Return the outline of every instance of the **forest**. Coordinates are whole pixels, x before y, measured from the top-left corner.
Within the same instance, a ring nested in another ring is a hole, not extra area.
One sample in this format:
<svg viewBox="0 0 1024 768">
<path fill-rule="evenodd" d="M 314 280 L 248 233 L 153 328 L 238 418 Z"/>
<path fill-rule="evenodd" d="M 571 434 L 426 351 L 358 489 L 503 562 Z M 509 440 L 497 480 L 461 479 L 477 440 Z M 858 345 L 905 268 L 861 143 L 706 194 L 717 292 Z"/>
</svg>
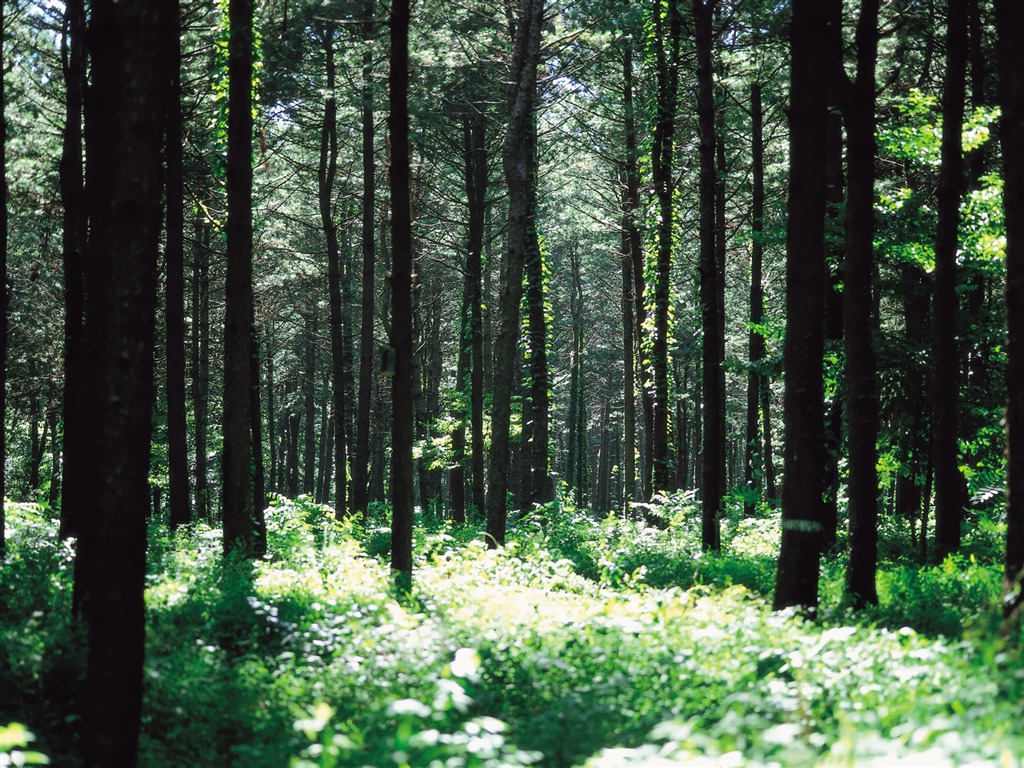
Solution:
<svg viewBox="0 0 1024 768">
<path fill-rule="evenodd" d="M 81 768 L 388 768 L 696 766 L 1024 766 L 1024 86 L 1024 1 L 985 0 L 0 0 L 0 765 Z"/>
</svg>

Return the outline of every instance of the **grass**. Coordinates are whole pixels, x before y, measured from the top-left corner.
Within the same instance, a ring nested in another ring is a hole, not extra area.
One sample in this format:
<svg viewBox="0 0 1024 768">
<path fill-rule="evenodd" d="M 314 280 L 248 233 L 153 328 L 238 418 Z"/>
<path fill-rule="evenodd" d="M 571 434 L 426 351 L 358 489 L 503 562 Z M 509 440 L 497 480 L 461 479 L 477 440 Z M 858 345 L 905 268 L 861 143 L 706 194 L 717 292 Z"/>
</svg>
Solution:
<svg viewBox="0 0 1024 768">
<path fill-rule="evenodd" d="M 658 505 L 673 524 L 664 532 L 563 507 L 518 522 L 504 551 L 488 551 L 476 530 L 422 519 L 416 531 L 418 559 L 412 599 L 395 599 L 378 524 L 363 530 L 336 524 L 325 507 L 281 500 L 268 513 L 270 556 L 248 570 L 223 567 L 218 530 L 201 527 L 172 538 L 155 528 L 151 537 L 145 703 L 140 764 L 149 768 L 192 766 L 497 766 L 752 765 L 1019 765 L 1023 752 L 1024 667 L 1014 638 L 999 631 L 999 567 L 993 563 L 999 526 L 978 526 L 964 557 L 927 569 L 893 559 L 879 572 L 881 607 L 854 616 L 841 605 L 842 566 L 827 562 L 822 569 L 823 611 L 818 623 L 768 610 L 779 528 L 776 518 L 725 521 L 722 555 L 700 555 L 691 503 L 679 496 Z M 10 553 L 1 571 L 7 601 L 0 628 L 0 720 L 26 722 L 38 737 L 33 746 L 59 766 L 76 766 L 74 703 L 82 668 L 81 640 L 69 621 L 70 557 L 43 509 L 9 504 Z"/>
</svg>

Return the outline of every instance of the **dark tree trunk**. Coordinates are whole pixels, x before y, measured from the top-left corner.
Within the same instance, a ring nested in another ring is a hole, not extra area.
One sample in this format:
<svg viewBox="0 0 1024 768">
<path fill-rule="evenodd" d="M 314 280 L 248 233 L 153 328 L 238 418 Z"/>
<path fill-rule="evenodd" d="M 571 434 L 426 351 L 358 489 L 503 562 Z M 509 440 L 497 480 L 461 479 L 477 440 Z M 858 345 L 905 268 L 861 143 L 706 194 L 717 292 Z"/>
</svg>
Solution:
<svg viewBox="0 0 1024 768">
<path fill-rule="evenodd" d="M 1000 128 L 1003 156 L 1005 218 L 1006 222 L 1007 310 L 1008 337 L 1006 378 L 1009 397 L 1007 408 L 1007 538 L 1004 576 L 1008 599 L 1003 602 L 1007 615 L 1019 608 L 1021 601 L 1021 575 L 1024 570 L 1024 441 L 1024 389 L 1019 385 L 1024 378 L 1024 48 L 1020 45 L 1019 32 L 1024 26 L 1024 6 L 1014 0 L 997 0 L 998 59 L 1002 112 Z"/>
<path fill-rule="evenodd" d="M 199 521 L 210 522 L 211 518 L 208 477 L 207 445 L 207 433 L 209 417 L 210 323 L 209 315 L 210 303 L 209 265 L 210 243 L 210 223 L 198 219 L 202 214 L 197 212 L 192 291 L 192 314 L 193 318 L 192 345 L 192 386 L 195 458 L 194 478 L 195 516 Z"/>
<path fill-rule="evenodd" d="M 296 409 L 295 398 L 297 387 L 295 380 L 290 378 L 285 389 L 287 410 L 286 417 L 285 477 L 286 481 L 286 494 L 293 499 L 299 495 L 299 453 L 298 446 L 301 417 Z"/>
<path fill-rule="evenodd" d="M 823 351 L 823 300 L 825 281 L 824 242 L 827 93 L 826 73 L 820 63 L 827 59 L 827 8 L 818 0 L 793 0 L 790 34 L 791 48 L 790 170 L 787 233 L 787 322 L 784 360 L 786 379 L 784 413 L 787 437 L 785 451 L 786 482 L 783 488 L 782 537 L 774 599 L 775 610 L 799 605 L 812 612 L 817 609 L 820 544 L 823 514 L 824 432 L 822 355 Z"/>
<path fill-rule="evenodd" d="M 88 456 L 68 456 L 68 461 L 85 461 L 77 475 L 81 495 L 75 590 L 88 633 L 88 655 L 80 725 L 83 765 L 87 768 L 136 766 L 141 709 L 144 650 L 144 594 L 146 566 L 146 514 L 149 504 L 149 453 L 152 428 L 153 366 L 158 248 L 161 220 L 163 110 L 166 81 L 165 30 L 177 8 L 173 1 L 145 4 L 94 0 L 91 4 L 89 43 L 92 62 L 91 84 L 85 104 L 89 234 L 83 265 L 87 301 L 80 359 L 67 375 L 77 379 L 81 433 L 88 436 Z"/>
<path fill-rule="evenodd" d="M 716 551 L 720 548 L 718 520 L 725 488 L 724 319 L 719 298 L 724 276 L 719 250 L 724 251 L 724 232 L 718 232 L 717 217 L 718 199 L 721 195 L 724 217 L 724 184 L 719 196 L 715 160 L 716 140 L 712 61 L 712 24 L 716 0 L 691 0 L 696 27 L 697 109 L 699 140 L 700 184 L 699 228 L 700 250 L 700 299 L 702 332 L 703 442 L 704 461 L 701 482 L 702 516 L 702 549 Z"/>
<path fill-rule="evenodd" d="M 877 322 L 872 297 L 874 218 L 875 97 L 875 69 L 877 57 L 879 0 L 862 0 L 856 35 L 857 53 L 857 79 L 848 90 L 844 105 L 844 114 L 847 131 L 848 196 L 846 219 L 846 257 L 844 271 L 843 315 L 844 325 L 848 438 L 848 507 L 850 534 L 850 551 L 845 588 L 857 609 L 876 602 L 878 484 L 877 469 L 878 404 L 877 397 L 875 339 Z"/>
<path fill-rule="evenodd" d="M 340 519 L 348 513 L 346 457 L 347 425 L 345 338 L 345 319 L 343 310 L 342 269 L 336 224 L 334 220 L 333 199 L 338 157 L 336 79 L 334 28 L 329 25 L 324 27 L 323 38 L 326 62 L 326 88 L 318 181 L 320 217 L 326 240 L 328 271 L 330 315 L 331 371 L 331 393 L 333 430 L 333 454 L 328 460 L 333 463 L 335 487 L 334 499 L 336 514 Z"/>
<path fill-rule="evenodd" d="M 256 554 L 256 532 L 252 483 L 251 384 L 250 370 L 253 326 L 252 137 L 253 0 L 232 0 L 229 9 L 230 32 L 228 56 L 229 89 L 228 98 L 227 216 L 226 233 L 227 242 L 224 347 L 223 443 L 222 453 L 224 550 L 226 555 L 235 553 L 247 558 Z"/>
<path fill-rule="evenodd" d="M 410 159 L 408 94 L 410 77 L 408 48 L 410 16 L 409 0 L 392 0 L 390 23 L 390 46 L 391 52 L 389 78 L 390 109 L 388 116 L 391 161 L 389 171 L 392 217 L 392 252 L 391 275 L 392 305 L 390 342 L 396 356 L 392 390 L 391 488 L 392 524 L 391 568 L 399 589 L 408 594 L 412 585 L 412 539 L 414 496 L 413 481 L 413 451 L 415 420 L 413 393 L 415 376 L 412 308 L 413 266 L 410 190 Z"/>
<path fill-rule="evenodd" d="M 749 312 L 751 327 L 748 339 L 749 367 L 747 385 L 744 479 L 746 494 L 744 516 L 753 517 L 756 510 L 756 500 L 761 494 L 761 483 L 757 481 L 758 459 L 764 472 L 765 451 L 758 449 L 762 444 L 759 428 L 759 400 L 764 374 L 762 368 L 765 355 L 765 341 L 760 327 L 763 323 L 764 303 L 763 279 L 764 229 L 764 173 L 763 110 L 761 84 L 754 82 L 751 87 L 752 155 L 752 235 Z"/>
<path fill-rule="evenodd" d="M 167 49 L 169 81 L 166 88 L 165 164 L 166 222 L 165 262 L 167 274 L 165 303 L 167 427 L 169 524 L 172 530 L 192 522 L 192 513 L 189 496 L 188 459 L 185 388 L 186 365 L 185 358 L 184 202 L 183 123 L 181 100 L 181 64 L 180 21 L 177 15 L 168 21 L 165 37 Z"/>
<path fill-rule="evenodd" d="M 674 475 L 671 457 L 669 435 L 672 411 L 669 386 L 669 335 L 670 331 L 672 244 L 674 231 L 673 178 L 675 121 L 678 84 L 678 66 L 681 20 L 676 0 L 668 0 L 666 13 L 668 25 L 667 30 L 661 12 L 655 12 L 655 28 L 657 63 L 657 110 L 651 155 L 653 184 L 658 207 L 657 246 L 654 286 L 654 337 L 651 349 L 654 402 L 650 462 L 652 466 L 654 489 L 661 491 L 672 490 Z"/>
<path fill-rule="evenodd" d="M 5 550 L 5 509 L 6 478 L 5 473 L 7 451 L 6 428 L 6 396 L 10 293 L 7 264 L 8 256 L 8 186 L 6 174 L 6 139 L 7 135 L 6 120 L 6 91 L 3 81 L 3 74 L 5 70 L 2 40 L 0 40 L 0 562 Z M 3 30 L 4 12 L 0 8 L 0 30 Z M 38 470 L 36 469 L 34 487 L 38 485 Z M 33 467 L 38 467 L 35 458 L 35 450 L 32 459 Z M 39 396 L 34 393 L 33 400 Z"/>
<path fill-rule="evenodd" d="M 594 510 L 600 513 L 606 513 L 610 508 L 610 482 L 611 466 L 609 454 L 610 450 L 609 411 L 608 403 L 604 403 L 601 412 L 601 419 L 599 431 L 599 457 L 597 471 L 597 485 L 595 497 Z"/>
<path fill-rule="evenodd" d="M 60 190 L 63 207 L 62 234 L 62 254 L 65 293 L 64 360 L 65 372 L 82 367 L 81 350 L 84 316 L 84 266 L 82 261 L 87 229 L 85 206 L 81 123 L 86 72 L 85 13 L 83 0 L 66 0 L 61 42 L 62 65 L 66 91 L 65 120 L 62 137 L 62 152 L 59 168 Z M 79 415 L 78 379 L 66 376 L 63 398 L 63 443 L 64 461 L 61 504 L 60 535 L 62 539 L 77 535 L 77 508 L 85 502 L 79 483 L 78 471 L 89 466 L 88 437 L 83 431 Z"/>
<path fill-rule="evenodd" d="M 313 496 L 315 490 L 316 452 L 316 357 L 315 337 L 317 333 L 318 313 L 315 299 L 310 298 L 304 316 L 303 355 L 304 359 L 303 386 L 303 404 L 304 408 L 303 429 L 303 472 L 302 493 Z"/>
<path fill-rule="evenodd" d="M 573 338 L 572 357 L 570 363 L 570 398 L 567 429 L 568 438 L 566 480 L 573 493 L 577 507 L 582 507 L 585 503 L 588 482 L 587 471 L 588 463 L 586 433 L 587 426 L 586 405 L 583 381 L 583 357 L 585 346 L 585 338 L 583 313 L 584 301 L 578 252 L 574 246 L 570 251 L 572 274 L 572 290 L 570 294 L 570 312 L 572 320 Z"/>
<path fill-rule="evenodd" d="M 363 59 L 362 122 L 362 169 L 363 179 L 362 202 L 362 284 L 360 342 L 360 356 L 355 449 L 352 470 L 352 506 L 355 511 L 365 513 L 368 501 L 370 457 L 370 416 L 373 386 L 374 342 L 374 271 L 375 265 L 374 242 L 375 175 L 374 154 L 374 118 L 372 80 L 373 58 L 371 45 L 366 44 Z M 374 0 L 366 0 L 362 28 L 363 39 L 368 42 L 375 35 L 374 12 Z"/>
<path fill-rule="evenodd" d="M 277 448 L 276 414 L 274 384 L 274 372 L 272 336 L 268 333 L 264 354 L 266 361 L 266 373 L 265 386 L 267 406 L 267 441 L 270 463 L 268 477 L 268 488 L 270 492 L 277 494 L 280 490 L 279 481 L 280 471 Z"/>
<path fill-rule="evenodd" d="M 509 194 L 508 244 L 504 265 L 500 301 L 500 325 L 494 344 L 496 366 L 493 375 L 491 442 L 487 504 L 487 529 L 489 546 L 504 546 L 507 514 L 506 496 L 509 488 L 509 431 L 518 335 L 522 277 L 531 224 L 531 190 L 536 183 L 535 157 L 530 139 L 533 124 L 544 0 L 519 0 L 512 58 L 508 126 L 502 149 L 504 170 Z"/>
<path fill-rule="evenodd" d="M 30 356 L 28 362 L 28 406 L 30 446 L 29 451 L 29 473 L 26 492 L 33 496 L 38 489 L 40 480 L 40 468 L 46 433 L 46 424 L 41 419 L 41 415 L 38 370 L 35 356 Z M 0 150 L 0 158 L 5 158 L 5 150 Z M 0 243 L 0 253 L 6 253 L 3 249 L 3 243 Z M 2 547 L 3 535 L 0 533 L 0 547 Z M 0 110 L 5 108 L 4 104 L 0 101 Z M 0 225 L 4 214 L 0 211 Z M 4 113 L 0 111 L 0 124 Z M 0 269 L 6 270 L 5 265 L 0 265 Z M 2 189 L 3 180 L 0 180 L 0 189 Z M 4 484 L 0 481 L 0 491 Z M 0 523 L 2 523 L 2 513 L 0 513 Z M 5 95 L 0 91 L 0 98 Z M 40 436 L 41 423 L 43 432 Z M 4 86 L 0 82 L 0 90 Z M 6 280 L 2 284 L 6 286 Z"/>
<path fill-rule="evenodd" d="M 255 553 L 258 557 L 266 554 L 267 541 L 266 537 L 265 512 L 267 501 L 262 432 L 262 416 L 260 382 L 260 367 L 261 353 L 258 332 L 253 328 L 250 351 L 250 423 L 252 446 L 253 519 L 255 540 Z"/>
<path fill-rule="evenodd" d="M 966 0 L 948 0 L 947 64 L 942 103 L 943 125 L 941 162 L 937 206 L 938 220 L 935 245 L 935 262 L 933 364 L 935 372 L 933 406 L 933 443 L 935 470 L 936 555 L 940 561 L 960 547 L 963 510 L 967 503 L 966 482 L 959 468 L 957 411 L 960 377 L 956 348 L 957 268 L 959 209 L 964 183 L 961 131 L 964 117 L 965 85 L 968 41 Z"/>
</svg>

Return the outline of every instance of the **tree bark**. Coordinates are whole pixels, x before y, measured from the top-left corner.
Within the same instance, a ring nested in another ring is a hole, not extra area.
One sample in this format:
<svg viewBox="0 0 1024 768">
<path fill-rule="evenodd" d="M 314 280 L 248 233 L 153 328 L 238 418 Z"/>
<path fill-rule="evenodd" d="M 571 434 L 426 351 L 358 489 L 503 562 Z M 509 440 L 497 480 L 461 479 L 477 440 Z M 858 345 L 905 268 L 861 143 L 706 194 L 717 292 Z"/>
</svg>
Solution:
<svg viewBox="0 0 1024 768">
<path fill-rule="evenodd" d="M 303 472 L 302 493 L 313 496 L 315 490 L 316 452 L 316 353 L 315 340 L 318 322 L 318 312 L 316 302 L 311 293 L 304 314 L 303 354 L 304 359 L 303 384 L 303 403 L 304 407 L 303 430 Z"/>
<path fill-rule="evenodd" d="M 544 0 L 519 0 L 512 58 L 508 124 L 502 150 L 504 171 L 509 193 L 509 215 L 506 252 L 500 299 L 500 324 L 494 343 L 495 358 L 498 362 L 493 373 L 493 385 L 489 482 L 486 504 L 488 541 L 491 548 L 504 545 L 510 470 L 509 433 L 514 363 L 517 347 L 523 269 L 530 228 L 530 189 L 536 182 L 535 160 L 530 134 L 534 114 Z"/>
<path fill-rule="evenodd" d="M 964 183 L 964 170 L 961 135 L 964 113 L 968 37 L 966 0 L 949 0 L 947 26 L 947 64 L 942 104 L 942 121 L 941 162 L 937 206 L 938 220 L 935 245 L 935 266 L 933 364 L 935 372 L 933 406 L 933 443 L 935 471 L 936 556 L 941 560 L 959 548 L 961 539 L 961 521 L 967 501 L 966 482 L 959 468 L 957 403 L 959 398 L 960 374 L 956 349 L 957 315 L 957 264 L 959 209 Z"/>
<path fill-rule="evenodd" d="M 389 77 L 390 110 L 388 116 L 391 161 L 389 171 L 392 217 L 392 261 L 391 266 L 392 316 L 390 341 L 396 358 L 392 389 L 391 498 L 392 506 L 392 532 L 391 569 L 398 588 L 407 594 L 412 589 L 412 539 L 414 496 L 413 483 L 413 449 L 415 424 L 414 401 L 414 359 L 412 303 L 413 274 L 412 231 L 410 193 L 410 159 L 408 94 L 410 77 L 408 48 L 410 17 L 409 0 L 392 0 L 390 23 L 390 45 L 391 53 Z"/>
<path fill-rule="evenodd" d="M 1024 6 L 1013 0 L 997 0 L 998 60 L 1002 113 L 1000 128 L 1003 156 L 1004 198 L 1007 244 L 1006 250 L 1007 282 L 1006 290 L 1008 335 L 1006 380 L 1009 397 L 1006 414 L 1007 435 L 1007 537 L 1004 576 L 1008 599 L 1003 603 L 1007 616 L 1019 609 L 1021 602 L 1021 576 L 1024 571 L 1024 441 L 1024 389 L 1019 385 L 1024 378 L 1024 49 L 1020 45 L 1019 32 L 1024 26 Z"/>
<path fill-rule="evenodd" d="M 362 167 L 363 179 L 362 202 L 362 284 L 360 342 L 360 357 L 355 451 L 353 459 L 352 494 L 353 510 L 365 513 L 369 497 L 370 439 L 370 413 L 372 404 L 374 351 L 374 270 L 375 266 L 374 223 L 375 193 L 374 134 L 374 117 L 372 84 L 373 54 L 369 42 L 375 34 L 374 13 L 374 0 L 366 0 L 362 25 L 362 32 L 365 48 L 363 55 L 362 128 Z"/>
<path fill-rule="evenodd" d="M 189 497 L 188 459 L 185 389 L 185 334 L 184 225 L 183 120 L 181 102 L 181 40 L 180 20 L 177 15 L 169 20 L 165 31 L 167 66 L 165 148 L 166 232 L 165 261 L 167 277 L 165 294 L 167 424 L 169 526 L 172 530 L 192 522 L 192 512 Z"/>
<path fill-rule="evenodd" d="M 744 513 L 745 517 L 754 517 L 756 510 L 756 498 L 761 495 L 762 484 L 756 480 L 758 458 L 763 472 L 765 455 L 759 430 L 759 398 L 764 375 L 761 369 L 765 355 L 765 343 L 761 327 L 764 313 L 763 268 L 764 240 L 764 164 L 762 84 L 755 82 L 751 86 L 752 149 L 752 233 L 749 312 L 751 327 L 748 339 L 749 370 L 747 384 L 744 483 L 746 491 Z"/>
<path fill-rule="evenodd" d="M 827 59 L 827 10 L 819 0 L 793 0 L 791 28 L 791 76 L 789 208 L 787 226 L 787 322 L 784 361 L 786 376 L 784 415 L 787 436 L 785 452 L 786 482 L 783 487 L 782 537 L 774 599 L 775 610 L 798 605 L 813 613 L 818 605 L 818 574 L 823 512 L 824 433 L 822 356 L 823 352 L 823 299 L 825 280 L 824 243 L 827 81 L 821 62 Z"/>
<path fill-rule="evenodd" d="M 92 63 L 90 88 L 85 102 L 89 237 L 83 261 L 86 306 L 81 354 L 68 376 L 77 379 L 82 433 L 88 436 L 88 459 L 79 469 L 78 546 L 75 590 L 87 630 L 88 655 L 80 725 L 83 765 L 89 768 L 136 765 L 141 708 L 144 649 L 144 594 L 146 566 L 146 521 L 154 375 L 153 367 L 158 247 L 161 224 L 162 149 L 166 59 L 165 30 L 176 8 L 176 2 L 135 3 L 93 0 L 88 40 Z M 83 461 L 81 453 L 68 459 Z"/>
<path fill-rule="evenodd" d="M 251 403 L 250 370 L 253 326 L 252 207 L 252 142 L 253 0 L 232 0 L 229 7 L 230 31 L 228 57 L 229 91 L 228 95 L 227 220 L 226 228 L 227 252 L 224 347 L 223 446 L 222 450 L 224 551 L 227 556 L 234 553 L 246 558 L 256 555 L 256 535 L 251 466 L 253 451 L 250 418 Z"/>
<path fill-rule="evenodd" d="M 850 537 L 850 551 L 845 588 L 856 609 L 878 602 L 876 583 L 878 491 L 877 462 L 878 410 L 875 343 L 877 323 L 872 296 L 874 221 L 875 93 L 875 69 L 877 57 L 879 0 L 862 0 L 856 35 L 857 53 L 857 80 L 848 87 L 844 107 L 847 136 L 848 195 L 846 218 L 846 257 L 844 270 L 843 317 L 845 346 L 848 441 L 848 506 Z"/>
<path fill-rule="evenodd" d="M 209 522 L 211 518 L 209 494 L 207 452 L 207 431 L 209 419 L 210 321 L 209 317 L 210 301 L 209 268 L 210 238 L 210 223 L 201 220 L 202 213 L 196 212 L 196 224 L 192 292 L 192 386 L 195 458 L 194 473 L 195 515 L 198 521 Z"/>
</svg>

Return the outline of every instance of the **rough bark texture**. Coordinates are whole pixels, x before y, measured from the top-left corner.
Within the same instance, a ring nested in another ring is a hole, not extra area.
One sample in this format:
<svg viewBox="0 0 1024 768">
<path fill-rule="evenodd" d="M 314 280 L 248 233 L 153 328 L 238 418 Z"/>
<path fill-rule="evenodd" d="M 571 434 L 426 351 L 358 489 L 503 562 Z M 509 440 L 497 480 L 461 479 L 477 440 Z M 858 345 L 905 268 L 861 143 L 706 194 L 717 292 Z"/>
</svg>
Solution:
<svg viewBox="0 0 1024 768">
<path fill-rule="evenodd" d="M 825 279 L 824 246 L 826 131 L 826 77 L 820 62 L 826 57 L 827 10 L 819 0 L 793 0 L 791 35 L 790 169 L 787 233 L 787 322 L 784 361 L 786 376 L 784 415 L 786 430 L 785 466 L 787 479 L 782 490 L 782 538 L 774 599 L 775 609 L 799 605 L 812 612 L 817 608 L 820 534 L 822 530 L 822 489 L 824 466 L 824 419 L 822 398 L 823 298 Z"/>
<path fill-rule="evenodd" d="M 500 324 L 493 346 L 496 363 L 493 375 L 493 390 L 487 507 L 487 529 L 489 546 L 504 546 L 510 467 L 509 432 L 518 332 L 523 269 L 530 224 L 530 187 L 536 183 L 535 160 L 529 139 L 535 103 L 537 68 L 539 61 L 544 0 L 519 0 L 512 57 L 508 125 L 502 149 L 503 166 L 509 194 L 509 216 L 506 251 L 499 304 Z"/>
<path fill-rule="evenodd" d="M 1020 580 L 1024 565 L 1024 388 L 1020 385 L 1024 377 L 1024 47 L 1020 45 L 1019 32 L 1024 26 L 1024 6 L 1016 0 L 997 0 L 998 52 L 1002 112 L 1001 129 L 1005 185 L 1004 198 L 1007 233 L 1007 317 L 1009 332 L 1006 378 L 1009 395 L 1007 410 L 1007 539 L 1005 569 L 1006 588 L 1014 596 L 1003 604 L 1008 614 L 1020 606 Z"/>
<path fill-rule="evenodd" d="M 947 23 L 947 65 L 942 102 L 942 155 L 937 202 L 938 220 L 935 247 L 935 263 L 933 364 L 935 372 L 933 406 L 933 439 L 935 482 L 936 555 L 940 560 L 959 548 L 961 539 L 961 521 L 967 501 L 966 482 L 959 468 L 957 403 L 959 398 L 960 375 L 956 347 L 956 319 L 958 303 L 956 291 L 959 209 L 964 183 L 961 130 L 963 125 L 968 41 L 966 0 L 949 0 Z"/>
<path fill-rule="evenodd" d="M 408 94 L 410 77 L 408 48 L 410 15 L 409 0 L 392 0 L 390 23 L 390 60 L 389 83 L 390 107 L 388 117 L 390 141 L 390 168 L 392 253 L 391 274 L 392 309 L 390 342 L 395 358 L 392 392 L 391 491 L 392 523 L 391 569 L 399 590 L 408 593 L 411 589 L 413 560 L 412 540 L 414 496 L 413 479 L 413 450 L 415 423 L 414 402 L 414 383 L 413 310 L 412 306 L 413 266 L 410 189 L 410 159 Z"/>
<path fill-rule="evenodd" d="M 846 398 L 848 433 L 848 501 L 850 552 L 845 588 L 856 608 L 878 601 L 876 585 L 878 492 L 877 463 L 878 408 L 875 343 L 877 321 L 872 293 L 874 217 L 875 97 L 875 68 L 877 55 L 879 0 L 863 0 L 856 33 L 857 55 L 857 74 L 843 105 L 847 132 L 848 197 L 846 219 L 846 257 L 844 269 L 843 313 L 846 369 Z"/>
<path fill-rule="evenodd" d="M 82 429 L 89 435 L 89 457 L 81 472 L 76 588 L 88 635 L 88 655 L 81 724 L 82 764 L 88 768 L 135 767 L 141 707 L 144 648 L 144 600 L 149 461 L 158 250 L 161 216 L 163 114 L 165 27 L 171 20 L 172 2 L 142 4 L 93 0 L 88 40 L 93 80 L 85 103 L 89 196 L 86 206 L 91 229 L 83 261 L 87 301 L 81 362 L 67 373 L 77 380 Z"/>
<path fill-rule="evenodd" d="M 252 245 L 252 136 L 253 0 L 232 0 L 229 7 L 230 31 L 228 57 L 229 87 L 228 101 L 227 212 L 226 237 L 227 242 L 224 347 L 223 446 L 222 452 L 224 549 L 226 554 L 236 552 L 244 558 L 256 554 L 252 476 L 252 438 L 250 420 L 250 363 L 253 320 Z"/>
</svg>

